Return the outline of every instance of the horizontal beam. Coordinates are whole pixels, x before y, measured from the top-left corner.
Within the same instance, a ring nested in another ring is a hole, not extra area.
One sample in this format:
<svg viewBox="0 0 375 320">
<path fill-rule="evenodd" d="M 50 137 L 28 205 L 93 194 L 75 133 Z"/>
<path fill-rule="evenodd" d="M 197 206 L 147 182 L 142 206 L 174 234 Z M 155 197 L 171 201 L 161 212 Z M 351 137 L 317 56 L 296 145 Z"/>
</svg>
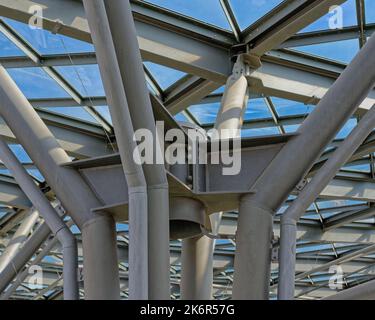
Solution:
<svg viewBox="0 0 375 320">
<path fill-rule="evenodd" d="M 199 103 L 204 98 L 212 92 L 219 88 L 221 84 L 208 80 L 203 79 L 196 76 L 187 76 L 179 81 L 174 85 L 166 92 L 166 96 L 164 100 L 164 104 L 168 111 L 172 114 L 177 114 L 185 109 L 190 106 Z"/>
<path fill-rule="evenodd" d="M 113 152 L 110 147 L 108 140 L 103 130 L 100 126 L 84 121 L 78 120 L 71 117 L 61 115 L 48 111 L 42 110 L 38 110 L 38 113 L 64 149 L 72 156 L 79 158 L 85 158 L 99 156 L 109 154 Z M 16 138 L 2 118 L 0 118 L 0 135 L 9 142 L 13 143 L 17 142 Z"/>
</svg>

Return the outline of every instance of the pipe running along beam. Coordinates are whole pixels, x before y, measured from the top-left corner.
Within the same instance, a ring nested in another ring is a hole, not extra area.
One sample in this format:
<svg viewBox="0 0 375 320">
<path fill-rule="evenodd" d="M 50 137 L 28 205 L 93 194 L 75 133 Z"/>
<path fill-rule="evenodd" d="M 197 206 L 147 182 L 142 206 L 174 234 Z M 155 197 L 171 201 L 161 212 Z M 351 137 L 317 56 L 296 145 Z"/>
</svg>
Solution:
<svg viewBox="0 0 375 320">
<path fill-rule="evenodd" d="M 157 138 L 157 132 L 150 99 L 146 83 L 141 56 L 129 0 L 105 0 L 105 7 L 114 44 L 123 84 L 127 99 L 133 125 L 135 130 L 143 129 L 148 131 L 153 136 L 153 155 L 163 154 Z M 169 249 L 169 201 L 168 184 L 164 164 L 157 163 L 155 157 L 153 164 L 144 164 L 143 169 L 147 184 L 148 210 L 148 279 L 149 299 L 170 299 L 170 285 L 169 272 L 170 268 Z"/>
<path fill-rule="evenodd" d="M 148 257 L 147 250 L 148 246 L 147 237 L 147 187 L 145 178 L 142 167 L 139 163 L 137 164 L 133 157 L 140 159 L 137 146 L 134 140 L 134 131 L 133 126 L 118 64 L 103 0 L 84 0 L 83 2 L 90 28 L 92 39 L 95 46 L 96 54 L 106 94 L 110 112 L 113 123 L 122 164 L 128 188 L 129 200 L 129 299 L 148 299 Z"/>
</svg>

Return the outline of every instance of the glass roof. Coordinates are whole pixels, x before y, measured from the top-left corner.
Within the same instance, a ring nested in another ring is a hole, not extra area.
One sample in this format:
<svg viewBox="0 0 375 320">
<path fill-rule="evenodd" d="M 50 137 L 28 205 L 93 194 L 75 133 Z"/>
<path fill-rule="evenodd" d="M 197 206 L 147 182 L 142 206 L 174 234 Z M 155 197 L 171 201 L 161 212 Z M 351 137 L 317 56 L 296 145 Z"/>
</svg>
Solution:
<svg viewBox="0 0 375 320">
<path fill-rule="evenodd" d="M 329 21 L 330 19 L 334 20 L 334 16 L 338 14 L 340 15 L 340 19 L 343 22 L 342 27 L 346 27 L 353 26 L 357 25 L 356 4 L 356 0 L 348 0 L 340 6 L 341 10 L 339 12 L 334 10 L 330 13 L 328 13 L 324 16 L 317 20 L 316 21 L 300 31 L 299 33 L 316 31 L 329 29 Z"/>
<path fill-rule="evenodd" d="M 241 0 L 230 0 L 230 4 L 232 5 L 235 15 L 242 30 L 246 28 L 258 20 L 278 5 L 284 1 L 282 0 L 249 0 L 245 1 Z"/>
<path fill-rule="evenodd" d="M 359 43 L 357 39 L 352 39 L 348 40 L 323 43 L 310 45 L 293 48 L 295 50 L 333 60 L 345 63 L 349 63 L 359 51 Z"/>
<path fill-rule="evenodd" d="M 31 28 L 26 24 L 7 18 L 0 18 L 0 60 L 21 90 L 39 112 L 44 112 L 62 125 L 76 126 L 81 130 L 91 130 L 96 134 L 103 134 L 103 138 L 111 144 L 114 140 L 113 129 L 98 66 L 93 58 L 77 63 L 73 56 L 78 53 L 94 54 L 95 50 L 92 44 L 44 30 Z M 270 56 L 278 58 L 280 63 L 286 58 L 290 64 L 307 63 L 301 66 L 307 70 L 318 68 L 318 74 L 335 72 L 349 63 L 358 52 L 362 44 L 355 0 L 347 0 L 342 6 L 344 29 L 340 31 L 329 29 L 329 19 L 333 15 L 328 13 L 291 37 L 291 43 L 271 50 Z M 243 42 L 256 22 L 260 23 L 265 15 L 271 15 L 276 7 L 287 3 L 281 0 L 146 0 L 132 0 L 132 3 L 142 2 L 158 6 L 158 12 L 171 11 L 179 17 L 203 28 L 199 38 L 216 47 L 218 41 L 217 34 L 233 35 L 232 43 L 226 44 L 226 50 Z M 194 92 L 194 80 L 205 80 L 193 73 L 195 69 L 181 68 L 179 64 L 164 65 L 164 59 L 151 59 L 144 60 L 146 80 L 151 93 L 155 95 L 173 115 L 176 121 L 191 122 L 210 130 L 215 122 L 224 90 L 223 81 L 209 92 L 175 112 L 170 106 L 170 96 L 177 92 Z M 303 121 L 314 108 L 313 101 L 277 92 L 271 94 L 252 91 L 250 86 L 250 98 L 244 115 L 242 136 L 248 138 L 296 132 Z M 348 199 L 322 199 L 318 198 L 307 210 L 302 223 L 316 224 L 321 228 L 332 218 L 371 206 L 371 202 Z M 337 174 L 361 181 L 371 181 L 375 177 L 374 155 L 369 153 L 359 157 L 344 166 Z M 351 243 L 305 243 L 300 241 L 297 250 L 298 254 L 320 259 L 335 256 L 336 250 L 342 254 L 353 249 Z M 33 177 L 40 181 L 45 181 L 21 145 L 12 144 L 11 148 Z M 322 156 L 329 155 L 357 124 L 359 118 L 356 113 L 345 124 Z M 234 253 L 235 240 L 222 239 L 216 242 L 216 252 Z M 375 22 L 375 0 L 365 0 L 365 16 L 367 25 Z M 222 276 L 227 282 L 233 271 L 232 264 L 215 276 L 215 284 L 223 284 Z M 43 60 L 58 55 L 66 60 L 63 65 L 43 65 Z M 127 243 L 127 225 L 118 225 L 118 240 Z M 374 224 L 373 217 L 366 219 L 357 219 L 350 224 L 360 227 Z M 295 197 L 291 195 L 279 211 L 279 217 Z M 316 280 L 326 282 L 326 274 L 315 274 Z M 2 166 L 0 173 L 9 178 L 10 172 Z M 344 27 L 354 27 L 356 31 L 347 35 Z M 180 270 L 179 264 L 173 266 L 178 279 Z M 19 65 L 9 62 L 14 57 L 20 58 Z M 39 60 L 36 64 L 31 63 L 30 53 Z M 227 217 L 236 218 L 237 212 L 227 212 Z M 46 261 L 54 263 L 56 256 L 51 255 Z M 368 35 L 375 29 L 364 25 Z M 178 242 L 172 244 L 178 249 L 182 245 Z M 273 270 L 273 279 L 277 279 L 277 272 Z M 356 279 L 359 274 L 355 273 L 349 277 Z M 225 298 L 229 295 L 221 293 L 218 297 Z M 0 224 L 4 215 L 0 209 Z M 213 35 L 212 42 L 206 34 Z M 79 235 L 79 230 L 75 226 L 74 231 Z M 206 24 L 202 26 L 197 20 Z M 198 34 L 200 29 L 194 29 Z"/>
<path fill-rule="evenodd" d="M 146 2 L 152 3 L 165 8 L 176 12 L 193 18 L 201 21 L 207 23 L 217 26 L 224 29 L 230 30 L 230 26 L 222 9 L 219 0 L 207 0 L 203 1 L 199 0 L 188 0 L 190 1 L 182 0 L 147 0 Z"/>
</svg>

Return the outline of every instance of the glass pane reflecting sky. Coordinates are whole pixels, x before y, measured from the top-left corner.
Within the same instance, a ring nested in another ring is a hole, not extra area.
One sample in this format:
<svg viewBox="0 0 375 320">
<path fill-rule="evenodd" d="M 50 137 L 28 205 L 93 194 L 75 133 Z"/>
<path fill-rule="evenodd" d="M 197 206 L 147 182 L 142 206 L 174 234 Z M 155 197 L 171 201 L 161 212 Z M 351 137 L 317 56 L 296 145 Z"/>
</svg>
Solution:
<svg viewBox="0 0 375 320">
<path fill-rule="evenodd" d="M 100 74 L 98 65 L 86 65 L 82 66 L 71 66 L 57 67 L 56 70 L 71 84 L 78 90 L 82 97 L 86 97 L 101 96 L 105 96 L 104 88 L 103 87 Z"/>
<path fill-rule="evenodd" d="M 4 35 L 0 32 L 0 57 L 13 56 L 24 56 L 24 53 L 15 45 Z"/>
<path fill-rule="evenodd" d="M 356 0 L 348 0 L 347 2 L 343 3 L 340 7 L 342 8 L 343 20 L 343 27 L 352 26 L 357 25 L 356 6 Z M 308 27 L 304 28 L 301 32 L 308 32 L 328 29 L 330 28 L 329 21 L 329 19 L 333 17 L 334 13 L 327 13 L 327 14 L 308 26 Z M 372 2 L 375 0 L 371 0 Z"/>
<path fill-rule="evenodd" d="M 358 39 L 347 40 L 334 42 L 324 43 L 306 46 L 296 47 L 295 50 L 315 55 L 325 58 L 338 61 L 340 62 L 349 63 L 358 52 L 359 50 L 359 44 Z"/>
<path fill-rule="evenodd" d="M 81 41 L 61 35 L 55 35 L 48 31 L 41 29 L 36 29 L 32 28 L 28 25 L 20 22 L 9 19 L 3 18 L 6 23 L 10 26 L 34 47 L 39 53 L 44 54 L 70 53 L 89 52 L 94 52 L 93 45 L 86 42 Z"/>
<path fill-rule="evenodd" d="M 366 22 L 369 23 L 375 23 L 375 1 L 373 0 L 365 0 L 366 18 Z"/>
<path fill-rule="evenodd" d="M 38 98 L 51 98 L 55 97 L 59 98 L 64 97 L 68 97 L 68 94 L 51 78 L 45 72 L 42 68 L 19 68 L 15 69 L 9 69 L 7 70 L 10 75 L 27 98 L 31 99 Z"/>
<path fill-rule="evenodd" d="M 148 0 L 145 2 L 149 2 L 154 4 L 193 18 L 220 27 L 224 29 L 230 30 L 230 26 L 221 7 L 219 0 L 178 0 Z"/>
<path fill-rule="evenodd" d="M 230 0 L 231 5 L 234 11 L 236 17 L 241 29 L 245 29 L 247 27 L 252 24 L 279 4 L 283 2 L 283 0 Z"/>
<path fill-rule="evenodd" d="M 180 79 L 186 74 L 180 71 L 170 68 L 157 64 L 150 62 L 146 62 L 144 63 L 146 67 L 149 71 L 150 71 L 152 75 L 162 88 L 163 89 L 165 89 Z"/>
</svg>

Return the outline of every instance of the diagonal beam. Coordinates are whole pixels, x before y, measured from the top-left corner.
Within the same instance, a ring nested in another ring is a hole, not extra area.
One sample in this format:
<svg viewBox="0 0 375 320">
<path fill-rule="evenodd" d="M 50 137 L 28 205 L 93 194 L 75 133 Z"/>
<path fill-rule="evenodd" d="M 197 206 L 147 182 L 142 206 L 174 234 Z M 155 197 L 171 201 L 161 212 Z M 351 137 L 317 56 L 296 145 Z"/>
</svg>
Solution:
<svg viewBox="0 0 375 320">
<path fill-rule="evenodd" d="M 252 32 L 245 38 L 245 42 L 250 44 L 250 54 L 258 56 L 261 56 L 268 51 L 276 47 L 302 29 L 329 12 L 330 7 L 334 5 L 339 5 L 345 2 L 347 0 L 296 0 L 294 1 L 287 1 L 268 15 L 266 15 L 261 23 L 256 25 L 256 31 Z"/>
<path fill-rule="evenodd" d="M 172 114 L 176 114 L 184 110 L 190 106 L 198 103 L 204 98 L 212 92 L 219 88 L 221 85 L 215 82 L 208 80 L 203 79 L 196 76 L 192 76 L 188 75 L 180 80 L 174 85 L 166 92 L 166 96 L 164 100 L 164 104 L 168 111 Z"/>
<path fill-rule="evenodd" d="M 338 228 L 345 225 L 349 225 L 349 224 L 359 220 L 363 220 L 371 217 L 375 215 L 375 210 L 373 206 L 363 210 L 358 210 L 346 212 L 336 215 L 333 216 L 324 220 L 324 231 L 332 230 L 333 229 Z"/>
<path fill-rule="evenodd" d="M 347 66 L 335 63 L 330 63 L 321 59 L 313 59 L 307 55 L 301 55 L 289 51 L 285 52 L 278 52 L 272 52 L 262 58 L 263 62 L 260 68 L 251 72 L 249 77 L 249 81 L 253 91 L 270 95 L 301 102 L 307 104 L 317 104 L 323 97 L 344 69 Z M 375 102 L 375 90 L 372 90 L 367 97 L 361 104 L 356 112 L 363 113 L 370 109 Z"/>
</svg>

